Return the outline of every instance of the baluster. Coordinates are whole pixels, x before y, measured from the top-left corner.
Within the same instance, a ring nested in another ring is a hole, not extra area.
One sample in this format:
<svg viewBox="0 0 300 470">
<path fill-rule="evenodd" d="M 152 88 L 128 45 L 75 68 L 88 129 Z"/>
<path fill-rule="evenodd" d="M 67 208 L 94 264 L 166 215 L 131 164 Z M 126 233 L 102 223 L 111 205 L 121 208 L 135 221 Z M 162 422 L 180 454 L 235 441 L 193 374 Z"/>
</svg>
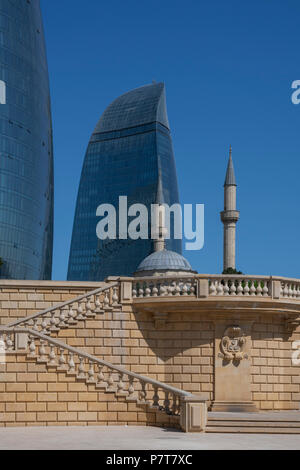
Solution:
<svg viewBox="0 0 300 470">
<path fill-rule="evenodd" d="M 68 373 L 73 373 L 71 374 L 75 373 L 75 367 L 74 356 L 73 352 L 69 352 L 69 357 L 68 364 L 69 370 L 68 368 Z"/>
<path fill-rule="evenodd" d="M 92 310 L 91 297 L 88 297 L 86 305 L 86 317 L 90 317 L 93 316 Z"/>
<path fill-rule="evenodd" d="M 38 322 L 38 318 L 34 318 L 33 321 L 33 323 L 32 330 L 37 331 L 39 331 L 39 329 L 37 325 Z"/>
<path fill-rule="evenodd" d="M 269 291 L 268 287 L 268 283 L 267 281 L 263 281 L 263 297 L 268 297 L 268 293 Z"/>
<path fill-rule="evenodd" d="M 176 296 L 180 296 L 181 294 L 181 290 L 179 282 L 176 280 L 173 281 L 174 287 L 174 295 Z"/>
<path fill-rule="evenodd" d="M 96 313 L 100 313 L 102 312 L 101 307 L 100 296 L 98 293 L 95 297 L 95 307 L 96 307 L 95 311 Z"/>
<path fill-rule="evenodd" d="M 237 294 L 238 296 L 242 296 L 243 294 L 243 290 L 244 290 L 242 285 L 242 281 L 240 280 L 238 281 Z"/>
<path fill-rule="evenodd" d="M 98 368 L 97 381 L 97 385 L 104 386 L 106 386 L 107 385 L 105 381 L 105 376 L 104 378 L 103 370 L 104 366 L 100 364 L 98 364 Z"/>
<path fill-rule="evenodd" d="M 243 281 L 245 282 L 244 293 L 245 296 L 249 296 L 250 294 L 249 281 L 247 280 Z"/>
<path fill-rule="evenodd" d="M 124 382 L 123 384 L 124 373 L 120 372 L 119 373 L 119 381 L 117 385 L 118 393 L 120 394 L 124 393 Z"/>
<path fill-rule="evenodd" d="M 289 290 L 288 285 L 287 283 L 284 283 L 283 296 L 283 297 L 287 298 L 289 294 Z"/>
<path fill-rule="evenodd" d="M 93 361 L 89 361 L 90 366 L 88 372 L 88 381 L 91 382 L 95 382 L 95 376 L 94 367 L 94 363 Z"/>
<path fill-rule="evenodd" d="M 118 306 L 119 298 L 118 291 L 118 287 L 113 287 L 112 304 L 114 306 Z"/>
<path fill-rule="evenodd" d="M 191 281 L 190 290 L 190 294 L 194 296 L 196 295 L 196 285 L 193 279 Z"/>
<path fill-rule="evenodd" d="M 159 402 L 158 387 L 156 386 L 154 386 L 153 404 L 154 407 L 159 407 Z"/>
<path fill-rule="evenodd" d="M 289 289 L 289 297 L 292 298 L 294 297 L 294 285 L 291 283 L 290 282 Z"/>
<path fill-rule="evenodd" d="M 216 285 L 217 281 L 213 280 L 210 281 L 210 286 L 209 290 L 210 296 L 215 296 L 216 294 Z"/>
<path fill-rule="evenodd" d="M 152 291 L 152 295 L 153 297 L 157 297 L 158 295 L 158 290 L 157 285 L 158 284 L 154 285 Z"/>
<path fill-rule="evenodd" d="M 256 290 L 254 281 L 251 281 L 250 291 L 250 295 L 253 296 L 257 295 L 256 294 Z"/>
<path fill-rule="evenodd" d="M 137 297 L 137 289 L 136 284 L 133 284 L 132 293 L 132 297 L 135 298 Z"/>
<path fill-rule="evenodd" d="M 298 284 L 297 289 L 297 299 L 299 299 L 300 295 L 300 288 Z"/>
<path fill-rule="evenodd" d="M 222 296 L 224 292 L 224 290 L 223 285 L 221 281 L 218 281 L 216 288 L 216 295 L 218 296 Z"/>
<path fill-rule="evenodd" d="M 145 295 L 146 298 L 151 297 L 151 292 L 150 283 L 146 282 Z"/>
<path fill-rule="evenodd" d="M 165 391 L 165 395 L 164 406 L 165 411 L 168 415 L 170 412 L 170 407 L 169 392 L 167 391 Z"/>
<path fill-rule="evenodd" d="M 185 281 L 183 281 L 182 294 L 183 296 L 187 296 L 188 294 L 188 289 L 187 285 Z"/>
<path fill-rule="evenodd" d="M 66 321 L 66 314 L 65 314 L 67 307 L 63 307 L 60 309 L 59 322 L 58 327 L 61 328 L 65 328 L 67 325 L 65 319 Z"/>
<path fill-rule="evenodd" d="M 107 310 L 109 308 L 109 304 L 110 302 L 108 294 L 108 290 L 106 290 L 105 293 L 103 302 L 104 308 L 104 310 Z"/>
<path fill-rule="evenodd" d="M 139 398 L 141 403 L 145 403 L 146 401 L 146 383 L 142 380 L 140 380 L 141 388 L 139 395 Z"/>
<path fill-rule="evenodd" d="M 283 287 L 284 287 L 282 282 L 280 282 L 280 298 L 284 297 L 283 296 Z"/>
<path fill-rule="evenodd" d="M 50 312 L 51 316 L 50 323 L 50 331 L 57 331 L 57 321 L 55 317 L 56 311 L 54 310 Z"/>
<path fill-rule="evenodd" d="M 48 323 L 48 321 L 45 316 L 44 318 L 43 316 L 41 325 L 42 329 L 41 332 L 42 334 L 46 334 L 48 333 L 47 329 Z"/>
<path fill-rule="evenodd" d="M 0 333 L 0 352 L 1 354 L 5 353 L 6 347 L 3 334 L 4 333 Z"/>
<path fill-rule="evenodd" d="M 175 415 L 176 415 L 177 411 L 177 397 L 175 393 L 173 393 L 172 396 L 173 399 L 172 402 L 173 400 L 172 405 L 172 414 Z"/>
<path fill-rule="evenodd" d="M 134 377 L 130 376 L 128 376 L 129 378 L 128 396 L 129 399 L 133 399 L 135 398 L 134 393 L 135 393 L 134 384 Z"/>
<path fill-rule="evenodd" d="M 50 351 L 49 358 L 50 360 L 48 364 L 51 365 L 56 366 L 57 364 L 56 359 L 55 346 L 51 344 L 50 347 Z"/>
<path fill-rule="evenodd" d="M 36 348 L 35 341 L 35 340 L 33 336 L 29 336 L 30 341 L 29 352 L 30 350 L 29 355 L 31 357 L 35 357 Z"/>
<path fill-rule="evenodd" d="M 58 350 L 60 351 L 59 362 L 59 367 L 64 369 L 66 366 L 66 360 L 64 354 L 64 350 L 65 349 L 61 348 Z"/>
<path fill-rule="evenodd" d="M 162 282 L 159 287 L 159 296 L 166 296 L 167 292 L 166 294 L 166 288 L 164 284 Z"/>
<path fill-rule="evenodd" d="M 231 296 L 235 296 L 236 295 L 236 291 L 235 280 L 230 280 L 231 283 L 230 288 L 230 294 Z"/>
<path fill-rule="evenodd" d="M 40 341 L 39 352 L 38 362 L 47 362 L 47 358 L 46 351 L 45 347 L 46 341 L 45 341 L 41 339 Z"/>
<path fill-rule="evenodd" d="M 73 324 L 77 322 L 75 320 L 76 314 L 73 307 L 74 307 L 73 303 L 71 306 L 70 304 L 70 308 L 68 312 L 68 322 L 69 324 Z"/>
<path fill-rule="evenodd" d="M 78 371 L 77 378 L 80 379 L 86 379 L 85 367 L 84 362 L 85 362 L 85 358 L 83 356 L 79 356 L 79 360 Z"/>
<path fill-rule="evenodd" d="M 167 295 L 169 296 L 173 296 L 173 290 L 174 290 L 171 282 L 169 280 L 167 287 Z"/>
<path fill-rule="evenodd" d="M 228 281 L 227 278 L 224 282 L 224 296 L 228 296 L 229 294 L 229 290 L 230 290 L 229 288 Z"/>
<path fill-rule="evenodd" d="M 107 382 L 108 386 L 107 390 L 109 391 L 113 391 L 114 390 L 114 386 L 113 371 L 112 369 L 109 369 L 109 376 Z"/>
<path fill-rule="evenodd" d="M 13 343 L 11 334 L 7 334 L 6 339 L 6 346 L 8 351 L 14 350 L 13 349 Z"/>
<path fill-rule="evenodd" d="M 84 318 L 84 310 L 83 308 L 84 302 L 80 301 L 78 304 L 77 313 L 77 320 L 83 320 Z"/>
<path fill-rule="evenodd" d="M 139 295 L 139 299 L 140 298 L 144 297 L 144 289 L 142 285 L 141 285 L 138 291 Z"/>
<path fill-rule="evenodd" d="M 262 292 L 263 290 L 261 285 L 261 281 L 258 281 L 257 292 L 257 296 L 262 296 Z"/>
</svg>

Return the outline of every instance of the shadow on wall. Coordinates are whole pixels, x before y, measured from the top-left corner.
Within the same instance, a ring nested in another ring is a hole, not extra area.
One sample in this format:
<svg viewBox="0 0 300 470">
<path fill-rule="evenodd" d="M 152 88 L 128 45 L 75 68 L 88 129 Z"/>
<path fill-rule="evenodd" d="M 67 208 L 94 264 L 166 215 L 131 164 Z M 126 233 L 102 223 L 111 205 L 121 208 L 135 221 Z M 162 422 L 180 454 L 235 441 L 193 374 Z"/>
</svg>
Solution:
<svg viewBox="0 0 300 470">
<path fill-rule="evenodd" d="M 159 325 L 159 329 L 155 327 L 155 320 L 152 313 L 136 312 L 134 313 L 138 328 L 143 338 L 142 344 L 149 349 L 147 356 L 141 355 L 140 360 L 140 364 L 145 363 L 145 374 L 152 375 L 156 379 L 178 388 L 194 393 L 201 392 L 208 393 L 212 400 L 213 388 L 214 340 L 215 330 L 213 322 L 206 318 L 200 321 L 194 313 L 170 313 L 164 321 L 160 321 Z"/>
</svg>

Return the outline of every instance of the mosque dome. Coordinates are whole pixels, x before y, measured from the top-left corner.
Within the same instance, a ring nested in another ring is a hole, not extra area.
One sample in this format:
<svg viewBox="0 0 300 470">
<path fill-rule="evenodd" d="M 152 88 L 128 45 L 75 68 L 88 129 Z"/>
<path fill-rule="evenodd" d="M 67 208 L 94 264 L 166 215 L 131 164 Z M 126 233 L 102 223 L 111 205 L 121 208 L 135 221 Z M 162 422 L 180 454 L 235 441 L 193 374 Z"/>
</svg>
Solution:
<svg viewBox="0 0 300 470">
<path fill-rule="evenodd" d="M 138 276 L 141 275 L 151 275 L 155 273 L 159 274 L 174 273 L 194 273 L 190 264 L 183 256 L 173 251 L 168 250 L 164 249 L 164 250 L 154 252 L 145 258 L 140 264 L 137 269 L 135 274 Z"/>
</svg>

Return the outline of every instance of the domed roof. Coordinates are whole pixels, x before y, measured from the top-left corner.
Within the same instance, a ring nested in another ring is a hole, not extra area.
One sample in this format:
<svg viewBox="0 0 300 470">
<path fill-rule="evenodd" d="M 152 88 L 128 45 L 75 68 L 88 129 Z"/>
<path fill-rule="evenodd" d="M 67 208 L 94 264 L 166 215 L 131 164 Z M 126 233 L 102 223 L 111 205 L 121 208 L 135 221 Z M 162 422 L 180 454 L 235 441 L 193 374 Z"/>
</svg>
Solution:
<svg viewBox="0 0 300 470">
<path fill-rule="evenodd" d="M 165 250 L 158 251 L 151 254 L 143 260 L 137 268 L 136 273 L 144 271 L 171 271 L 169 270 L 193 272 L 192 268 L 189 262 L 181 255 L 175 252 L 169 250 Z"/>
</svg>

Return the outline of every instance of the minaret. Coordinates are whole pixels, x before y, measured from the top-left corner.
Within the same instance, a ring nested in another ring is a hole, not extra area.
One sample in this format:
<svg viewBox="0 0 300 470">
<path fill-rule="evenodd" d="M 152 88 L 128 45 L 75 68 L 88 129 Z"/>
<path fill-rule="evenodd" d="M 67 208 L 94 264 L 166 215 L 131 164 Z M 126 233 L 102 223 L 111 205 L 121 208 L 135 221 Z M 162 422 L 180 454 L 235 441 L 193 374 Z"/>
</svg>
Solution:
<svg viewBox="0 0 300 470">
<path fill-rule="evenodd" d="M 167 234 L 167 230 L 165 226 L 165 214 L 164 199 L 162 185 L 161 169 L 159 167 L 159 174 L 157 190 L 156 199 L 156 205 L 157 205 L 154 216 L 155 217 L 154 242 L 154 252 L 161 251 L 165 249 L 165 238 Z"/>
<path fill-rule="evenodd" d="M 224 242 L 223 265 L 224 270 L 231 268 L 236 269 L 236 264 L 235 260 L 236 256 L 236 224 L 239 219 L 239 211 L 236 210 L 236 183 L 232 157 L 232 149 L 230 145 L 229 160 L 226 175 L 224 186 L 224 211 L 221 212 L 221 219 L 224 225 Z"/>
</svg>

